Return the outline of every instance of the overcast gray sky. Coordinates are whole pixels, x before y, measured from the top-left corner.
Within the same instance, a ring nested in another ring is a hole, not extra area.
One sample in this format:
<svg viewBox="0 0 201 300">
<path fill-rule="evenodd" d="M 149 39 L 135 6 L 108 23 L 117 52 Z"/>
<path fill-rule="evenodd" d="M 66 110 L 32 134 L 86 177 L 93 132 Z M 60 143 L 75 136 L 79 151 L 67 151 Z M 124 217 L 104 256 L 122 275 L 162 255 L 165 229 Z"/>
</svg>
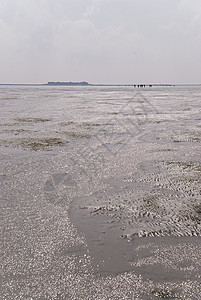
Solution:
<svg viewBox="0 0 201 300">
<path fill-rule="evenodd" d="M 0 83 L 45 83 L 49 81 L 87 81 L 91 83 L 201 83 L 201 0 L 0 0 Z"/>
</svg>

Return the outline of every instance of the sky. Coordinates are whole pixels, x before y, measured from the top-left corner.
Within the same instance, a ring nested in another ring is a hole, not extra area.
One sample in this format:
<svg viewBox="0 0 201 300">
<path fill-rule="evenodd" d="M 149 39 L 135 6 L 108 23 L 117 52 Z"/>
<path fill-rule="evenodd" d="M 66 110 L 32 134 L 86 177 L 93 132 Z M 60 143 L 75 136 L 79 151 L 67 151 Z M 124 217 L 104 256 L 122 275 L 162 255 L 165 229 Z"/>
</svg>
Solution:
<svg viewBox="0 0 201 300">
<path fill-rule="evenodd" d="M 49 81 L 86 81 L 90 83 L 120 84 L 153 83 L 197 84 L 201 83 L 201 0 L 56 0 L 0 0 L 0 83 L 45 83 Z"/>
</svg>

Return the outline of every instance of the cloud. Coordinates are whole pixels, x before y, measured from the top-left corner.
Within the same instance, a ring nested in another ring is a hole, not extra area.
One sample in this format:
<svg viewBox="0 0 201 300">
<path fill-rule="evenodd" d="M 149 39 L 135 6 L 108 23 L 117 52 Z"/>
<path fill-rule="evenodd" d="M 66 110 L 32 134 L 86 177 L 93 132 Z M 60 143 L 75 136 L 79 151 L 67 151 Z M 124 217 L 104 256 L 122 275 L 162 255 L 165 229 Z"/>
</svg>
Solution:
<svg viewBox="0 0 201 300">
<path fill-rule="evenodd" d="M 90 4 L 87 6 L 86 10 L 83 14 L 83 18 L 88 18 L 92 16 L 99 8 L 100 4 L 101 4 L 102 0 L 92 0 Z"/>
</svg>

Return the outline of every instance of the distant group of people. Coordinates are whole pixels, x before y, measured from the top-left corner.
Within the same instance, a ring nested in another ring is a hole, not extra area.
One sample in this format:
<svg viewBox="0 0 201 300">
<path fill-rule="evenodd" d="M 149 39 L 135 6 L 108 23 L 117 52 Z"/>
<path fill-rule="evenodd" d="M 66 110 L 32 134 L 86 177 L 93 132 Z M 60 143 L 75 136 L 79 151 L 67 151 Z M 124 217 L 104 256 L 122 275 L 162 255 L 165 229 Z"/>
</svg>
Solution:
<svg viewBox="0 0 201 300">
<path fill-rule="evenodd" d="M 141 87 L 146 87 L 146 86 L 146 85 L 140 85 L 134 85 L 134 87 L 143 88 Z M 152 85 L 147 85 L 150 87 L 152 87 Z"/>
</svg>

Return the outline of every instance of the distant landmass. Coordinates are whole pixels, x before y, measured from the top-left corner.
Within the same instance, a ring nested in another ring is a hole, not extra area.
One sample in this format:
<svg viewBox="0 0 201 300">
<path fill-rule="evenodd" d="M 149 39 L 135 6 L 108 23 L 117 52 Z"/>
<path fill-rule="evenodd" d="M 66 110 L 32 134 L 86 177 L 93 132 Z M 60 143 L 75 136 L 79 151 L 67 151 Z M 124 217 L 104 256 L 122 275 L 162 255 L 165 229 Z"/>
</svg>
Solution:
<svg viewBox="0 0 201 300">
<path fill-rule="evenodd" d="M 49 82 L 46 84 L 44 85 L 55 86 L 131 86 L 141 88 L 145 87 L 160 86 L 175 86 L 171 84 L 91 84 L 85 81 L 81 81 L 83 82 Z"/>
<path fill-rule="evenodd" d="M 85 86 L 89 85 L 89 83 L 84 81 L 80 82 L 48 82 L 48 85 L 55 85 L 53 86 L 57 85 L 72 86 Z"/>
</svg>

